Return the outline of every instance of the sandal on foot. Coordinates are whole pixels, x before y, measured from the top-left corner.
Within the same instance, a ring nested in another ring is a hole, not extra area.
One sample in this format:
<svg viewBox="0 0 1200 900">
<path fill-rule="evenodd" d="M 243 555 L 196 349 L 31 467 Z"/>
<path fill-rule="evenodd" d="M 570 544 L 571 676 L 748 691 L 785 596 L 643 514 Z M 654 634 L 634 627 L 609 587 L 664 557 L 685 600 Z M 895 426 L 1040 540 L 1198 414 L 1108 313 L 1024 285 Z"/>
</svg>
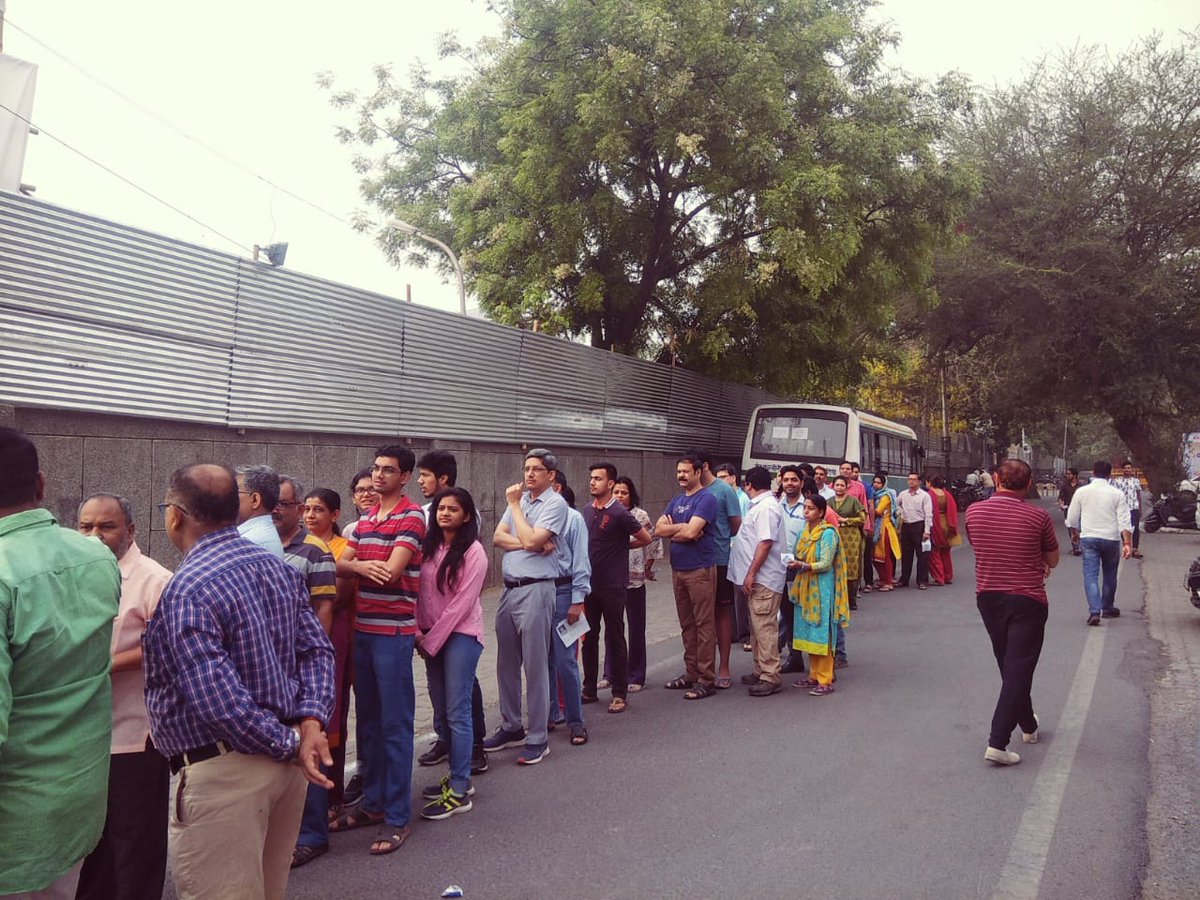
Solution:
<svg viewBox="0 0 1200 900">
<path fill-rule="evenodd" d="M 668 682 L 664 686 L 665 688 L 671 690 L 687 690 L 693 687 L 693 682 L 687 679 L 686 674 Z"/>
<path fill-rule="evenodd" d="M 369 849 L 370 855 L 386 855 L 400 849 L 410 836 L 411 830 L 409 826 L 386 826 L 381 828 L 379 833 Z M 391 834 L 384 834 L 390 830 Z M 378 847 L 374 845 L 384 845 Z"/>
<path fill-rule="evenodd" d="M 742 648 L 743 652 L 752 652 L 753 648 L 751 642 L 742 642 Z"/>
<path fill-rule="evenodd" d="M 581 704 L 589 704 L 598 702 L 598 697 L 594 695 L 581 694 Z"/>
<path fill-rule="evenodd" d="M 570 743 L 574 746 L 580 746 L 585 745 L 588 741 L 588 733 L 585 727 L 581 725 L 571 726 Z"/>
<path fill-rule="evenodd" d="M 360 806 L 354 806 L 344 811 L 335 819 L 329 823 L 329 832 L 341 832 L 358 828 L 382 824 L 386 818 L 384 813 L 373 815 L 362 810 Z"/>
<path fill-rule="evenodd" d="M 698 681 L 693 687 L 684 693 L 684 698 L 688 700 L 702 699 L 713 696 L 716 692 L 714 687 Z"/>
<path fill-rule="evenodd" d="M 715 687 L 718 689 L 728 689 L 732 687 L 732 679 L 728 676 L 719 676 L 715 682 Z"/>
<path fill-rule="evenodd" d="M 628 704 L 625 698 L 617 697 L 613 697 L 607 709 L 608 713 L 613 714 L 623 713 L 626 709 Z"/>
<path fill-rule="evenodd" d="M 605 690 L 611 688 L 611 681 L 607 678 L 603 678 L 598 682 L 597 687 L 598 690 Z"/>
<path fill-rule="evenodd" d="M 633 693 L 639 692 L 644 689 L 644 685 L 640 684 L 628 684 L 628 692 Z"/>
<path fill-rule="evenodd" d="M 302 866 L 323 855 L 328 852 L 328 846 L 296 845 L 294 848 L 290 868 L 294 869 Z"/>
</svg>

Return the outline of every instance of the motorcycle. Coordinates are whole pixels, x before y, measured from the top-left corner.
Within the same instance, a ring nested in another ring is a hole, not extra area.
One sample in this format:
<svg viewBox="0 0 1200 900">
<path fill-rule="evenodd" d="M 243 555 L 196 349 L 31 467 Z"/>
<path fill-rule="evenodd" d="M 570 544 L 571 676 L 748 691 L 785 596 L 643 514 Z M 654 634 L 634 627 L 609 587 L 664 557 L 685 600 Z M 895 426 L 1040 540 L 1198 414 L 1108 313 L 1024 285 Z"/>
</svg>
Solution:
<svg viewBox="0 0 1200 900">
<path fill-rule="evenodd" d="M 955 500 L 960 515 L 971 503 L 984 499 L 982 486 L 975 484 L 968 484 L 964 481 L 955 479 L 950 486 L 950 490 Z"/>
<path fill-rule="evenodd" d="M 1177 493 L 1162 496 L 1154 502 L 1152 510 L 1141 522 L 1141 527 L 1148 533 L 1156 532 L 1163 527 L 1197 530 L 1196 512 L 1197 500 L 1196 492 L 1189 490 L 1182 490 Z"/>
</svg>

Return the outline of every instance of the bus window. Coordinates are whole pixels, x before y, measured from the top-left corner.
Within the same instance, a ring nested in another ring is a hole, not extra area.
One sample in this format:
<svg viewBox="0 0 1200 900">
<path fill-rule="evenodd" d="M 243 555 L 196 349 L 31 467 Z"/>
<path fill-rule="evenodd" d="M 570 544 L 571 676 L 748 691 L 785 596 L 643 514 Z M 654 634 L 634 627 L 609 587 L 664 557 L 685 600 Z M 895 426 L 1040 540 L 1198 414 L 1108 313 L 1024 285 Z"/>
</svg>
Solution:
<svg viewBox="0 0 1200 900">
<path fill-rule="evenodd" d="M 754 425 L 750 454 L 752 459 L 782 462 L 839 462 L 845 458 L 848 428 L 847 416 L 843 413 L 813 410 L 764 409 L 760 411 Z"/>
</svg>

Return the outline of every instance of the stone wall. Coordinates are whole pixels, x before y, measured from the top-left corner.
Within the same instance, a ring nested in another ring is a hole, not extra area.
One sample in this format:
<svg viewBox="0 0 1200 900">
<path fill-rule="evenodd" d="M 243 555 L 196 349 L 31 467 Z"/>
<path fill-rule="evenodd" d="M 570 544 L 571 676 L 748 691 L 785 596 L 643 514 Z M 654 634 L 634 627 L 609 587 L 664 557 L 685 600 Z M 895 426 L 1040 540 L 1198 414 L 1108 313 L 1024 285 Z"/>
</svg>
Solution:
<svg viewBox="0 0 1200 900">
<path fill-rule="evenodd" d="M 264 463 L 299 480 L 306 488 L 331 487 L 343 497 L 342 522 L 349 521 L 353 509 L 348 487 L 352 475 L 372 463 L 376 446 L 397 441 L 408 444 L 417 456 L 434 447 L 454 451 L 458 461 L 458 484 L 471 492 L 479 508 L 484 545 L 493 553 L 488 585 L 498 583 L 500 558 L 491 548 L 491 534 L 504 507 L 504 488 L 520 480 L 525 445 L 418 440 L 386 435 L 373 436 L 238 429 L 140 418 L 0 405 L 0 423 L 21 429 L 36 442 L 46 480 L 46 506 L 63 526 L 74 526 L 80 499 L 100 490 L 126 496 L 134 506 L 139 543 L 148 554 L 173 569 L 180 557 L 167 539 L 157 504 L 162 503 L 172 470 L 194 462 L 214 462 L 231 466 Z M 674 455 L 657 452 L 549 447 L 556 453 L 581 506 L 587 500 L 587 464 L 599 460 L 613 461 L 620 473 L 632 477 L 652 518 L 658 517 L 677 487 L 674 477 Z M 414 501 L 423 502 L 413 477 L 408 490 Z"/>
</svg>

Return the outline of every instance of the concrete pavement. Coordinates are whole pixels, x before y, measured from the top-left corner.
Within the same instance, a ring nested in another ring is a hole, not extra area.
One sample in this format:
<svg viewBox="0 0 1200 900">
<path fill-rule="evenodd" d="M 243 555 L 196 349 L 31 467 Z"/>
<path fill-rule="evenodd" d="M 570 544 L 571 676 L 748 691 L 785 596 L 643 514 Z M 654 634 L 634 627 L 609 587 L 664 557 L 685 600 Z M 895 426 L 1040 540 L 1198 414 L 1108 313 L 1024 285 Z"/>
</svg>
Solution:
<svg viewBox="0 0 1200 900">
<path fill-rule="evenodd" d="M 954 551 L 958 578 L 952 587 L 867 595 L 848 634 L 851 666 L 839 672 L 838 692 L 819 699 L 793 688 L 765 699 L 749 698 L 740 686 L 704 701 L 687 702 L 659 687 L 681 664 L 672 601 L 666 583 L 651 588 L 650 685 L 622 716 L 606 716 L 601 705 L 587 707 L 590 745 L 573 749 L 560 731 L 552 735 L 552 755 L 532 770 L 514 766 L 515 750 L 492 755 L 492 771 L 476 779 L 475 810 L 445 822 L 414 821 L 413 838 L 400 852 L 377 860 L 366 855 L 371 829 L 335 836 L 330 855 L 292 874 L 290 898 L 435 897 L 451 882 L 464 886 L 467 897 L 792 897 L 819 893 L 853 897 L 984 897 L 1125 898 L 1138 896 L 1148 864 L 1167 898 L 1200 895 L 1156 830 L 1147 833 L 1146 804 L 1151 792 L 1151 709 L 1165 664 L 1161 648 L 1147 633 L 1138 566 L 1124 567 L 1118 601 L 1125 615 L 1088 629 L 1078 560 L 1068 556 L 1051 580 L 1051 617 L 1033 694 L 1042 723 L 1042 742 L 1012 745 L 1025 759 L 1014 768 L 994 768 L 981 761 L 999 678 L 974 603 L 970 549 Z M 486 699 L 495 701 L 493 657 L 479 666 Z M 1159 798 L 1168 821 L 1179 807 L 1171 793 L 1192 788 L 1194 779 Z M 750 669 L 749 654 L 734 651 L 734 677 Z M 442 773 L 440 769 L 417 769 L 415 789 Z M 1146 541 L 1148 559 L 1156 566 L 1158 538 Z"/>
</svg>

